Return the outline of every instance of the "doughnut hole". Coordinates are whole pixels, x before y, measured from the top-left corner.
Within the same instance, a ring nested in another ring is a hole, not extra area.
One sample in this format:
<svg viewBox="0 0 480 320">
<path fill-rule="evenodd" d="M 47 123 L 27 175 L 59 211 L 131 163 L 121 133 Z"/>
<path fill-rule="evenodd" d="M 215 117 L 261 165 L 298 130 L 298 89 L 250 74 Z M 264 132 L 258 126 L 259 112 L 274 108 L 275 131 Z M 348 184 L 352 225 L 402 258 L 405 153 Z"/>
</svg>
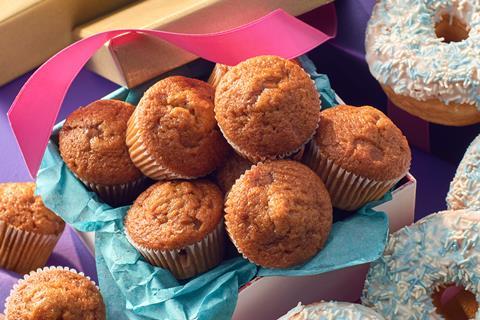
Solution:
<svg viewBox="0 0 480 320">
<path fill-rule="evenodd" d="M 470 27 L 465 23 L 461 20 L 455 16 L 447 14 L 443 14 L 440 20 L 436 23 L 435 28 L 435 33 L 438 38 L 443 38 L 443 42 L 448 43 L 455 42 L 459 42 L 468 38 L 469 37 Z"/>
<path fill-rule="evenodd" d="M 475 318 L 478 308 L 478 304 L 474 294 L 460 286 L 453 284 L 440 286 L 432 295 L 432 300 L 438 314 L 449 320 L 466 320 Z"/>
</svg>

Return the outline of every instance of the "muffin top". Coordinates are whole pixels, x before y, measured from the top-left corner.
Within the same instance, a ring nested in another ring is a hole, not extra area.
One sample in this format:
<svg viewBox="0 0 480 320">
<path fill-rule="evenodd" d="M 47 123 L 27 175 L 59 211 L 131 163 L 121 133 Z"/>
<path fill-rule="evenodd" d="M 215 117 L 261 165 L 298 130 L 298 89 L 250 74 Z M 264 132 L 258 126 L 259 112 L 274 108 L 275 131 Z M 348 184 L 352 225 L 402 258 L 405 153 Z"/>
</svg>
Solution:
<svg viewBox="0 0 480 320">
<path fill-rule="evenodd" d="M 203 81 L 179 76 L 173 76 L 161 80 L 147 90 L 140 101 L 135 113 L 135 117 L 139 138 L 149 154 L 163 166 L 184 177 L 196 177 L 203 176 L 211 172 L 223 162 L 228 150 L 228 146 L 217 126 L 214 114 L 214 108 L 213 103 L 214 91 L 212 87 Z"/>
<path fill-rule="evenodd" d="M 31 273 L 25 280 L 21 280 L 11 293 L 6 305 L 6 315 L 7 319 L 24 320 L 54 320 L 58 319 L 71 320 L 101 320 L 106 319 L 105 310 L 105 306 L 101 294 L 94 284 L 86 277 L 69 270 L 57 269 L 51 268 Z"/>
<path fill-rule="evenodd" d="M 88 182 L 103 185 L 112 185 L 128 183 L 142 177 L 141 173 L 134 165 L 129 156 L 127 147 L 125 143 L 127 123 L 135 107 L 125 102 L 114 100 L 99 100 L 78 109 L 68 116 L 59 134 L 59 147 L 61 156 L 71 171 L 75 173 L 79 178 Z"/>
<path fill-rule="evenodd" d="M 0 183 L 0 220 L 14 227 L 25 231 L 43 234 L 51 234 L 58 235 L 63 231 L 65 224 L 61 218 L 44 206 L 41 197 L 34 195 L 35 183 Z"/>
<path fill-rule="evenodd" d="M 338 106 L 321 112 L 319 126 L 314 139 L 322 156 L 331 160 L 344 169 L 358 175 L 371 179 L 385 181 L 398 178 L 405 174 L 409 170 L 411 159 L 411 152 L 406 138 L 390 119 L 380 111 L 370 106 L 357 107 L 347 106 Z"/>
<path fill-rule="evenodd" d="M 175 181 L 162 181 L 155 184 L 140 195 L 128 212 L 125 219 L 125 226 L 128 236 L 137 244 L 148 249 L 167 250 L 181 248 L 199 241 L 216 228 L 223 216 L 223 195 L 219 188 L 212 182 L 205 180 L 182 181 L 178 180 Z"/>
<path fill-rule="evenodd" d="M 208 82 L 213 88 L 217 87 L 221 79 L 232 67 L 224 64 L 216 63 L 208 80 Z M 296 64 L 301 67 L 301 66 L 300 62 L 296 59 L 292 59 L 288 61 L 290 61 Z"/>
<path fill-rule="evenodd" d="M 232 150 L 230 155 L 222 167 L 217 170 L 215 174 L 215 179 L 221 190 L 225 193 L 229 191 L 237 179 L 248 169 L 252 166 L 251 162 L 243 158 Z"/>
<path fill-rule="evenodd" d="M 241 253 L 251 261 L 264 267 L 281 268 L 292 266 L 304 262 L 316 254 L 323 246 L 328 237 L 332 223 L 332 206 L 329 195 L 323 183 L 317 175 L 303 164 L 289 160 L 279 160 L 255 165 L 244 173 L 236 182 L 227 196 L 225 207 L 226 214 L 225 219 L 227 229 L 234 243 Z"/>
<path fill-rule="evenodd" d="M 216 89 L 215 100 L 215 115 L 219 125 L 226 138 L 235 149 L 253 161 L 261 159 L 273 159 L 286 156 L 297 150 L 313 136 L 318 123 L 320 108 L 320 102 L 319 95 L 311 78 L 298 64 L 275 56 L 259 56 L 245 61 L 230 69 L 222 78 Z"/>
</svg>

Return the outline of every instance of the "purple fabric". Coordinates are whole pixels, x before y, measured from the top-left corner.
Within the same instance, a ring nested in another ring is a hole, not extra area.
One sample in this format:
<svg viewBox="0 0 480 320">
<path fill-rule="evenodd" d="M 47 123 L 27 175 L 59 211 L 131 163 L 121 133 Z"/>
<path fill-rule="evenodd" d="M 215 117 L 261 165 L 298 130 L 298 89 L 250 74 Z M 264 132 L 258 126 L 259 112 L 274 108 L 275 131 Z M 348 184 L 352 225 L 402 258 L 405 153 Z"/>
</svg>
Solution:
<svg viewBox="0 0 480 320">
<path fill-rule="evenodd" d="M 358 105 L 370 104 L 386 110 L 386 99 L 380 87 L 370 74 L 364 59 L 364 48 L 363 41 L 365 28 L 374 0 L 343 0 L 336 3 L 339 22 L 338 36 L 333 41 L 314 50 L 310 55 L 317 65 L 320 72 L 328 74 L 335 89 L 344 100 L 351 104 Z M 418 181 L 416 219 L 445 208 L 445 197 L 457 164 L 448 163 L 431 155 L 413 148 L 412 172 Z M 0 147 L 1 153 L 0 182 L 29 180 L 29 176 L 10 130 L 6 117 L 6 113 L 16 94 L 27 78 L 28 74 L 0 88 Z M 118 86 L 84 69 L 73 84 L 65 101 L 58 120 L 62 119 L 73 110 L 103 96 L 117 88 Z M 74 232 L 67 228 L 50 260 L 48 265 L 63 265 L 73 267 L 96 279 L 94 259 Z M 0 269 L 0 310 L 3 310 L 3 302 L 19 275 Z"/>
</svg>

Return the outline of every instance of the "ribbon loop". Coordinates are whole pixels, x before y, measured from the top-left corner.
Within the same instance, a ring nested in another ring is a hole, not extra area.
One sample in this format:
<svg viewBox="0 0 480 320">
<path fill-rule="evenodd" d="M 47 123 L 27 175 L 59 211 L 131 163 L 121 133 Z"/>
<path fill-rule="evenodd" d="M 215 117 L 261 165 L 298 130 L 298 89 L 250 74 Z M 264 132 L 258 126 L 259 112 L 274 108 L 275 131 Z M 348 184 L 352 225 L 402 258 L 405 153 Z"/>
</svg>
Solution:
<svg viewBox="0 0 480 320">
<path fill-rule="evenodd" d="M 335 35 L 335 28 L 331 28 L 329 35 L 306 24 L 282 10 L 278 9 L 257 20 L 242 26 L 222 32 L 206 34 L 184 34 L 152 30 L 131 29 L 115 30 L 99 33 L 76 42 L 59 52 L 38 68 L 21 89 L 9 110 L 8 117 L 12 129 L 31 176 L 35 178 L 62 103 L 71 83 L 92 55 L 106 42 L 126 33 L 142 33 L 162 39 L 205 59 L 229 65 L 234 65 L 250 57 L 269 54 L 276 55 L 289 59 L 294 58 L 303 54 L 331 38 Z M 330 16 L 335 25 L 335 10 L 333 5 L 328 5 L 324 8 L 331 11 Z"/>
</svg>

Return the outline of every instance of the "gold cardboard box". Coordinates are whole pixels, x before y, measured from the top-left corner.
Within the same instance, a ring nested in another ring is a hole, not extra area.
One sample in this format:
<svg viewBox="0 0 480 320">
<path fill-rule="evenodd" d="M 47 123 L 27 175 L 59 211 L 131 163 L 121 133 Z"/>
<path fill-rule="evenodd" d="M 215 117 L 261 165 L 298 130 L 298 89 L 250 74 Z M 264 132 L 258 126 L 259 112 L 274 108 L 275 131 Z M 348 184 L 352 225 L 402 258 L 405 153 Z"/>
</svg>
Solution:
<svg viewBox="0 0 480 320">
<path fill-rule="evenodd" d="M 7 0 L 0 2 L 0 86 L 39 65 L 73 41 L 72 30 L 78 25 L 132 2 L 132 0 Z"/>
<path fill-rule="evenodd" d="M 157 0 L 147 0 L 134 3 L 115 12 L 80 26 L 73 31 L 77 40 L 90 36 L 96 33 L 113 29 L 131 28 L 136 29 L 153 29 L 186 33 L 205 33 L 223 31 L 252 21 L 275 9 L 281 8 L 293 15 L 301 15 L 334 0 L 183 0 L 179 1 Z M 122 37 L 121 41 L 111 41 L 103 46 L 92 58 L 88 64 L 90 69 L 110 80 L 124 86 L 133 87 L 165 72 L 194 60 L 196 56 L 159 39 L 150 36 L 138 34 L 129 34 Z"/>
</svg>

